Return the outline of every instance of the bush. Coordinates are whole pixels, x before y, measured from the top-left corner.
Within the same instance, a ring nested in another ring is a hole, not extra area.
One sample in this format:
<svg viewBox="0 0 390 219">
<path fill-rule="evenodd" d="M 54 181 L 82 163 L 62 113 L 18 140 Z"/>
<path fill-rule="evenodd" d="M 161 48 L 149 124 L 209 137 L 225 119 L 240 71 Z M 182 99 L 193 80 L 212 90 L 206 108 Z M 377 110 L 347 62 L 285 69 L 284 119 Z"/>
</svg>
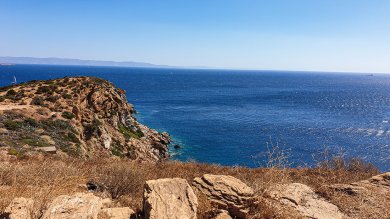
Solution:
<svg viewBox="0 0 390 219">
<path fill-rule="evenodd" d="M 25 144 L 27 144 L 31 146 L 38 147 L 44 147 L 49 146 L 48 143 L 45 142 L 40 139 L 24 138 L 25 139 L 21 139 L 21 142 Z"/>
<path fill-rule="evenodd" d="M 116 156 L 123 157 L 124 157 L 123 151 L 123 147 L 120 143 L 119 141 L 115 140 L 114 141 L 113 145 L 112 143 L 111 153 Z"/>
<path fill-rule="evenodd" d="M 92 136 L 96 134 L 96 135 L 100 135 L 101 134 L 100 127 L 102 124 L 99 120 L 95 119 L 94 119 L 92 123 L 84 126 L 84 134 L 87 140 L 91 139 Z"/>
<path fill-rule="evenodd" d="M 18 93 L 14 90 L 12 89 L 8 91 L 7 90 L 6 96 L 14 96 Z"/>
<path fill-rule="evenodd" d="M 76 116 L 74 114 L 70 112 L 65 111 L 62 113 L 62 117 L 70 120 L 74 118 Z"/>
<path fill-rule="evenodd" d="M 49 101 L 53 103 L 55 103 L 59 98 L 59 96 L 50 96 L 45 99 L 45 100 Z"/>
<path fill-rule="evenodd" d="M 134 138 L 138 139 L 144 136 L 144 134 L 141 130 L 137 129 L 137 131 L 135 131 L 122 124 L 119 124 L 118 127 L 119 131 L 122 133 L 126 140 L 131 139 L 129 138 Z"/>
<path fill-rule="evenodd" d="M 64 140 L 69 141 L 75 143 L 80 143 L 80 141 L 74 133 L 70 132 L 71 133 L 67 133 L 64 138 Z"/>
<path fill-rule="evenodd" d="M 10 148 L 8 151 L 8 154 L 11 155 L 17 156 L 18 155 L 18 151 L 14 148 Z"/>
<path fill-rule="evenodd" d="M 34 97 L 31 102 L 32 105 L 36 105 L 43 106 L 44 104 L 44 99 L 40 97 Z"/>
<path fill-rule="evenodd" d="M 72 96 L 70 94 L 66 93 L 62 94 L 62 97 L 65 99 L 71 99 Z"/>
<path fill-rule="evenodd" d="M 17 121 L 9 120 L 8 120 L 4 122 L 4 127 L 5 125 L 6 129 L 14 131 L 18 130 L 22 128 L 22 123 Z"/>
<path fill-rule="evenodd" d="M 49 86 L 42 86 L 38 88 L 36 92 L 36 94 L 42 94 L 46 93 L 51 94 L 53 93 L 54 89 L 53 89 Z"/>
<path fill-rule="evenodd" d="M 142 191 L 145 180 L 145 173 L 134 164 L 126 162 L 117 162 L 103 166 L 97 170 L 99 174 L 95 180 L 98 184 L 102 185 L 110 194 L 113 199 L 117 199 L 124 195 L 133 194 L 139 191 Z"/>
<path fill-rule="evenodd" d="M 35 119 L 31 118 L 26 118 L 24 121 L 25 124 L 32 127 L 37 127 L 38 125 L 37 121 Z"/>
</svg>

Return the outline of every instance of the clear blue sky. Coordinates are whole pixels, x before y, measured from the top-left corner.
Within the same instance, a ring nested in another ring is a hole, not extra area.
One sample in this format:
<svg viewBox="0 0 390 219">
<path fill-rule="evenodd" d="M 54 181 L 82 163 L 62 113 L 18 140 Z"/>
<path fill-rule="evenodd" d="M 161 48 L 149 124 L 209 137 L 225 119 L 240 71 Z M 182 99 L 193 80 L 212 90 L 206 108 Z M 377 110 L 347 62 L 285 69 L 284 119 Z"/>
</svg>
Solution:
<svg viewBox="0 0 390 219">
<path fill-rule="evenodd" d="M 137 61 L 178 66 L 207 66 L 229 68 L 341 71 L 376 72 L 390 72 L 390 0 L 384 0 L 259 0 L 195 0 L 191 1 L 181 0 L 174 1 L 170 0 L 107 1 L 89 0 L 0 0 L 0 56 L 56 57 L 120 61 Z"/>
</svg>

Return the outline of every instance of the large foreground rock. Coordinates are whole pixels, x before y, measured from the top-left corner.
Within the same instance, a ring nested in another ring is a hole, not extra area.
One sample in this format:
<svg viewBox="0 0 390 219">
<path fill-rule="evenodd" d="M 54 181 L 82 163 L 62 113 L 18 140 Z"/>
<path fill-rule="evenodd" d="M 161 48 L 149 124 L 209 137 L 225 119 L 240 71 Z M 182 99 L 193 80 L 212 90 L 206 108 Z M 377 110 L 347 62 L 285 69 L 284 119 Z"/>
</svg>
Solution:
<svg viewBox="0 0 390 219">
<path fill-rule="evenodd" d="M 270 197 L 278 201 L 283 205 L 286 205 L 291 207 L 298 211 L 304 218 L 329 219 L 339 219 L 344 218 L 344 215 L 339 211 L 338 207 L 318 196 L 315 193 L 311 188 L 306 185 L 298 183 L 291 183 L 293 184 L 278 185 L 271 189 L 269 193 Z"/>
<path fill-rule="evenodd" d="M 25 198 L 21 197 L 19 198 L 15 198 L 5 210 L 5 213 L 8 214 L 10 219 L 30 219 L 33 207 L 33 200 L 29 198 Z"/>
<path fill-rule="evenodd" d="M 78 193 L 71 196 L 67 195 L 58 196 L 50 203 L 42 218 L 45 219 L 97 219 L 98 214 L 101 209 L 106 201 L 101 198 L 96 196 L 91 193 Z"/>
<path fill-rule="evenodd" d="M 98 216 L 105 219 L 128 219 L 132 216 L 131 215 L 135 213 L 133 210 L 128 207 L 117 207 L 115 208 L 106 208 L 101 210 Z"/>
<path fill-rule="evenodd" d="M 166 179 L 151 180 L 146 182 L 144 188 L 144 210 L 146 218 L 157 219 L 195 219 L 198 205 L 197 198 L 194 193 L 192 189 L 189 185 L 185 179 L 175 178 L 170 178 Z"/>
<path fill-rule="evenodd" d="M 248 213 L 249 205 L 253 199 L 254 193 L 252 189 L 240 180 L 231 176 L 221 175 L 216 175 L 206 174 L 201 178 L 195 178 L 193 184 L 213 202 L 223 209 L 228 210 L 231 215 L 240 218 L 245 218 L 247 213 Z"/>
</svg>

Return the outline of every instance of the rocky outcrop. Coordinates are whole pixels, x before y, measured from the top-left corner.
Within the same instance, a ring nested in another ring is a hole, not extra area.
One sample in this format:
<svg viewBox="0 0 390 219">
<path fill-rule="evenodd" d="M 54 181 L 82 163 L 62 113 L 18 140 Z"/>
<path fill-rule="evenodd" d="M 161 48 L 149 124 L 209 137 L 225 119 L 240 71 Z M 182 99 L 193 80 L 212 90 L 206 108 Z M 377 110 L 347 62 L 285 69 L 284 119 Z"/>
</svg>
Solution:
<svg viewBox="0 0 390 219">
<path fill-rule="evenodd" d="M 192 189 L 189 185 L 185 179 L 175 178 L 165 179 L 151 180 L 146 182 L 144 188 L 144 211 L 146 218 L 155 219 L 195 219 L 198 205 L 197 198 L 194 193 Z"/>
<path fill-rule="evenodd" d="M 59 150 L 73 155 L 89 157 L 111 155 L 146 161 L 156 161 L 168 158 L 168 145 L 171 139 L 167 133 L 159 133 L 139 123 L 133 115 L 135 111 L 132 105 L 127 102 L 125 91 L 117 88 L 111 83 L 105 80 L 93 77 L 72 77 L 45 81 L 36 81 L 0 88 L 0 131 L 0 146 L 8 146 L 13 148 L 15 155 L 21 154 L 25 155 L 31 153 L 55 153 Z"/>
<path fill-rule="evenodd" d="M 107 219 L 130 219 L 131 215 L 135 213 L 133 210 L 128 207 L 119 207 L 115 208 L 106 208 L 101 210 L 98 215 L 98 219 L 102 218 Z"/>
<path fill-rule="evenodd" d="M 232 219 L 232 218 L 227 211 L 223 210 L 221 210 L 221 211 L 217 213 L 217 215 L 212 219 Z"/>
<path fill-rule="evenodd" d="M 221 175 L 216 175 L 206 174 L 202 176 L 204 177 L 194 179 L 193 185 L 197 188 L 208 197 L 213 203 L 217 204 L 220 208 L 228 210 L 231 215 L 240 218 L 245 218 L 249 210 L 249 205 L 253 200 L 254 193 L 252 189 L 240 180 L 231 176 Z"/>
<path fill-rule="evenodd" d="M 33 208 L 34 201 L 32 199 L 20 197 L 21 198 L 15 198 L 5 210 L 5 212 L 10 219 L 28 219 L 32 218 L 31 215 Z"/>
<path fill-rule="evenodd" d="M 374 176 L 366 180 L 361 181 L 348 184 L 341 184 L 329 185 L 328 188 L 333 192 L 330 196 L 330 198 L 337 197 L 343 197 L 347 200 L 355 204 L 352 208 L 353 210 L 349 209 L 345 209 L 352 218 L 359 218 L 361 214 L 365 214 L 371 218 L 389 218 L 390 214 L 388 210 L 390 207 L 390 172 L 389 172 Z M 365 204 L 358 204 L 363 203 Z"/>
<path fill-rule="evenodd" d="M 109 199 L 103 199 L 94 195 L 91 193 L 78 193 L 70 196 L 66 195 L 59 196 L 50 201 L 41 219 L 129 219 L 135 212 L 128 207 L 116 207 L 110 208 L 106 206 L 112 205 L 112 201 Z M 34 201 L 29 198 L 22 198 L 15 198 L 5 210 L 3 214 L 0 214 L 0 218 L 21 219 L 28 219 L 33 217 L 31 217 Z"/>
<path fill-rule="evenodd" d="M 283 205 L 289 206 L 297 211 L 301 214 L 303 218 L 329 219 L 340 219 L 346 217 L 339 211 L 338 207 L 315 194 L 315 193 L 311 188 L 306 185 L 298 183 L 291 183 L 293 184 L 279 185 L 272 188 L 269 192 L 269 196 L 274 199 L 278 201 Z"/>
<path fill-rule="evenodd" d="M 105 203 L 109 202 L 109 200 L 105 200 L 90 193 L 78 193 L 70 196 L 68 195 L 64 195 L 56 197 L 49 205 L 42 218 L 43 219 L 96 219 L 99 213 L 103 207 Z"/>
</svg>

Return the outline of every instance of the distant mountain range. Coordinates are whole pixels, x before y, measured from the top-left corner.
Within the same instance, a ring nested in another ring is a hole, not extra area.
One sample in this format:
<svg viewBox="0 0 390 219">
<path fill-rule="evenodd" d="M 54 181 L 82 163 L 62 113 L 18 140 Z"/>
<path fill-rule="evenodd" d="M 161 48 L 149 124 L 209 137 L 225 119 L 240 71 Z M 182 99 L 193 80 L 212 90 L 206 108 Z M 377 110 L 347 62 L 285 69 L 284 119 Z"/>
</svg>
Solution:
<svg viewBox="0 0 390 219">
<path fill-rule="evenodd" d="M 85 60 L 78 59 L 56 58 L 45 58 L 23 57 L 4 57 L 0 56 L 0 65 L 9 64 L 30 64 L 53 65 L 70 65 L 93 66 L 106 66 L 129 67 L 138 67 L 163 68 L 172 67 L 165 65 L 157 65 L 148 63 L 138 62 L 127 61 L 123 62 L 109 61 Z"/>
</svg>

